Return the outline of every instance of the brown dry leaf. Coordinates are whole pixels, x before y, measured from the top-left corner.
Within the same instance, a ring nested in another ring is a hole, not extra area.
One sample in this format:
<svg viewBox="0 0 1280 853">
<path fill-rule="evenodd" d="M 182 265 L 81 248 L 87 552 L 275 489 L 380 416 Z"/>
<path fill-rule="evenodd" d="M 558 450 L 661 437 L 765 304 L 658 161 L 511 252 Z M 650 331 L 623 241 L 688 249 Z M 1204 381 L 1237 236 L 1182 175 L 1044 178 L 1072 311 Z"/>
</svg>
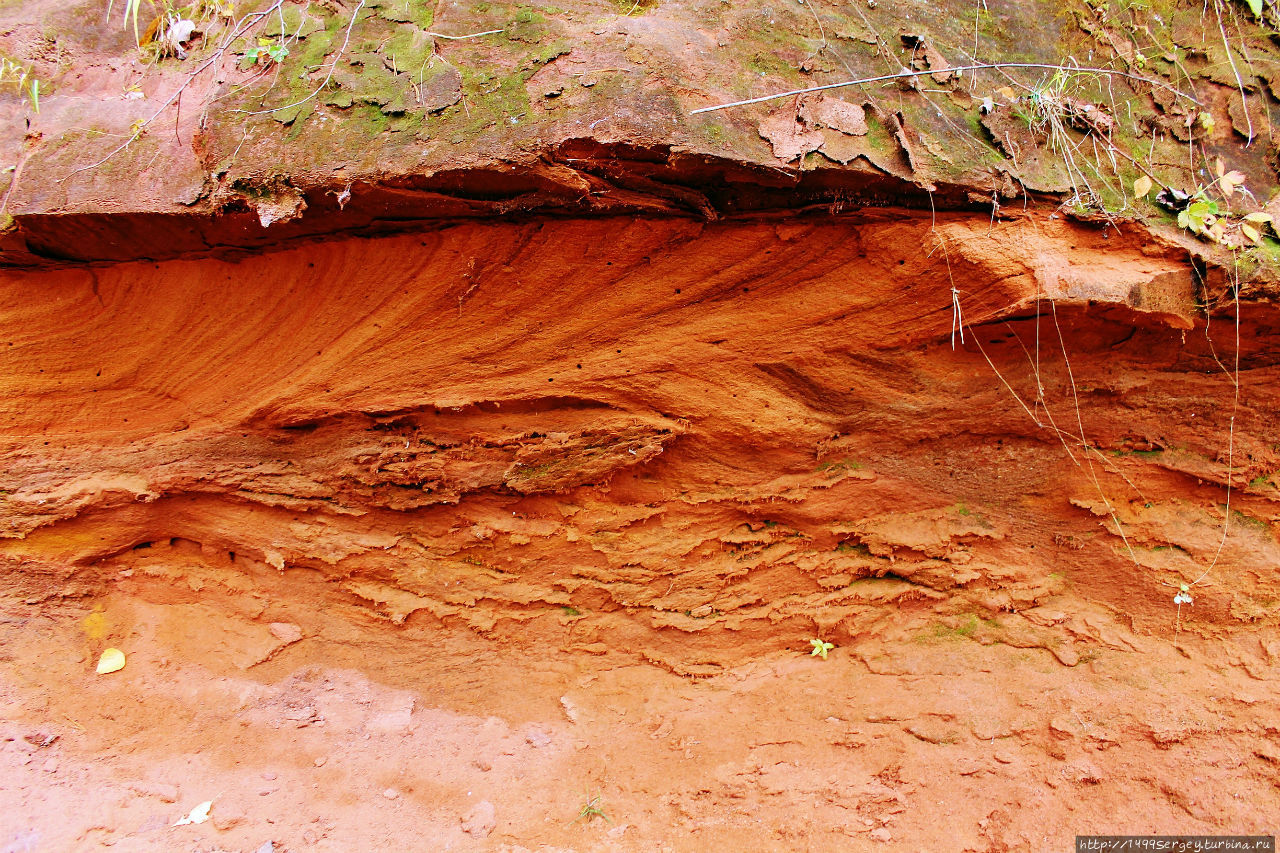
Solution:
<svg viewBox="0 0 1280 853">
<path fill-rule="evenodd" d="M 800 105 L 799 118 L 811 128 L 830 128 L 850 136 L 862 136 L 869 133 L 863 106 L 836 99 L 821 96 L 804 100 Z"/>
<path fill-rule="evenodd" d="M 846 135 L 830 129 L 823 129 L 823 133 L 825 140 L 820 150 L 823 155 L 829 159 L 842 164 L 847 164 L 860 156 L 871 157 L 874 153 L 868 145 L 865 138 Z"/>
<path fill-rule="evenodd" d="M 758 128 L 759 135 L 770 142 L 775 156 L 784 161 L 790 162 L 820 148 L 825 140 L 820 131 L 808 129 L 798 121 L 796 115 L 787 112 L 772 115 L 760 121 Z"/>
</svg>

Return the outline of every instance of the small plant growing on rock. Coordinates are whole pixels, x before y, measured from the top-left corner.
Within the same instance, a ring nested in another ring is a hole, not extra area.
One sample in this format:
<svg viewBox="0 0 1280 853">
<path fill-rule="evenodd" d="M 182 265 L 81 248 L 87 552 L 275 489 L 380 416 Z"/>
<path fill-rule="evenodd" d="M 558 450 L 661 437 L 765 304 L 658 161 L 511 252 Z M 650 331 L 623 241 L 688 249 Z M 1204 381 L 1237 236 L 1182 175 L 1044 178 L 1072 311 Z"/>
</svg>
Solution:
<svg viewBox="0 0 1280 853">
<path fill-rule="evenodd" d="M 12 85 L 30 102 L 34 111 L 39 113 L 39 81 L 31 73 L 30 68 L 25 68 L 5 57 L 0 57 L 0 86 Z"/>
<path fill-rule="evenodd" d="M 585 822 L 589 823 L 598 818 L 602 819 L 609 823 L 612 822 L 604 810 L 601 801 L 602 799 L 600 793 L 594 796 L 587 798 L 581 807 L 578 815 L 574 822 Z"/>
<path fill-rule="evenodd" d="M 1181 607 L 1185 604 L 1189 606 L 1193 604 L 1193 599 L 1190 593 L 1190 585 L 1182 582 L 1179 586 L 1179 592 L 1175 594 L 1173 600 L 1177 608 L 1175 630 L 1175 637 L 1180 634 L 1181 624 Z"/>
<path fill-rule="evenodd" d="M 246 49 L 243 55 L 243 59 L 248 65 L 280 63 L 289 55 L 289 50 L 283 41 L 266 38 L 259 38 L 258 43 Z"/>
<path fill-rule="evenodd" d="M 1178 226 L 1204 240 L 1235 247 L 1260 244 L 1265 228 L 1274 226 L 1272 215 L 1262 211 L 1250 213 L 1238 218 L 1233 217 L 1225 207 L 1236 193 L 1248 195 L 1244 174 L 1236 170 L 1227 171 L 1222 160 L 1218 159 L 1214 165 L 1216 177 L 1208 186 L 1200 186 L 1191 194 L 1169 187 L 1163 188 L 1155 198 L 1157 204 L 1176 215 Z M 1134 182 L 1134 192 L 1140 197 L 1145 197 L 1152 188 L 1152 181 L 1144 175 Z M 1216 199 L 1210 195 L 1211 190 L 1221 198 Z"/>
<path fill-rule="evenodd" d="M 825 661 L 828 657 L 828 653 L 835 648 L 834 644 L 824 641 L 819 638 L 814 638 L 809 641 L 812 647 L 810 654 L 812 656 L 820 657 Z"/>
</svg>

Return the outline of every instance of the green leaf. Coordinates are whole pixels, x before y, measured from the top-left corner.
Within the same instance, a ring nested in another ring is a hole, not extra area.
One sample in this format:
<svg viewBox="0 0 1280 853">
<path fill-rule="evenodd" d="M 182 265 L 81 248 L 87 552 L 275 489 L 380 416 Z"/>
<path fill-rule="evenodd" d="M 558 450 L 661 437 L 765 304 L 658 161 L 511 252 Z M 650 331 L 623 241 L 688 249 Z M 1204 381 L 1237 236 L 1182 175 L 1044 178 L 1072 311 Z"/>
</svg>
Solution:
<svg viewBox="0 0 1280 853">
<path fill-rule="evenodd" d="M 1263 9 L 1263 0 L 1246 0 L 1250 9 L 1257 18 L 1261 18 Z"/>
</svg>

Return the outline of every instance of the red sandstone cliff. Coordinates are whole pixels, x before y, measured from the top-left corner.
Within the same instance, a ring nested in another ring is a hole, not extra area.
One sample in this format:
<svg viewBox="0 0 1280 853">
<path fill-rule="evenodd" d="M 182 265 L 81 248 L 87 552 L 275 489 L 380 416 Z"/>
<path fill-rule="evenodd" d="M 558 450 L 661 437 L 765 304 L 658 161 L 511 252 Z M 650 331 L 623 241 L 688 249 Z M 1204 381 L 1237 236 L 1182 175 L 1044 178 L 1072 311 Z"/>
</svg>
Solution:
<svg viewBox="0 0 1280 853">
<path fill-rule="evenodd" d="M 1277 809 L 1280 547 L 1275 234 L 1260 215 L 1275 210 L 1276 49 L 1243 6 L 1137 11 L 1085 6 L 1040 21 L 1033 6 L 954 10 L 923 33 L 910 9 L 712 3 L 637 8 L 285 4 L 243 31 L 292 50 L 286 63 L 246 67 L 235 24 L 210 17 L 189 58 L 143 67 L 127 32 L 65 29 L 86 8 L 11 6 L 0 44 L 47 82 L 39 104 L 13 93 L 1 147 L 11 162 L 0 253 L 1 718 L 5 849 L 261 849 L 747 849 L 1062 850 L 1080 832 L 1266 832 Z M 1062 64 L 1091 45 L 1116 74 L 1009 68 L 957 77 L 946 68 L 1001 59 Z M 707 113 L 701 106 L 906 69 L 910 78 Z M 1220 233 L 1175 221 L 1198 189 L 1219 206 Z M 97 677 L 91 667 L 108 644 L 130 655 L 125 671 Z M 211 798 L 212 826 L 170 825 Z M 812 639 L 834 644 L 829 660 L 806 657 Z M 1221 54 L 1216 13 L 1239 45 Z M 1223 190 L 1217 161 L 1250 191 Z M 1132 186 L 1146 172 L 1159 181 L 1141 201 Z"/>
</svg>

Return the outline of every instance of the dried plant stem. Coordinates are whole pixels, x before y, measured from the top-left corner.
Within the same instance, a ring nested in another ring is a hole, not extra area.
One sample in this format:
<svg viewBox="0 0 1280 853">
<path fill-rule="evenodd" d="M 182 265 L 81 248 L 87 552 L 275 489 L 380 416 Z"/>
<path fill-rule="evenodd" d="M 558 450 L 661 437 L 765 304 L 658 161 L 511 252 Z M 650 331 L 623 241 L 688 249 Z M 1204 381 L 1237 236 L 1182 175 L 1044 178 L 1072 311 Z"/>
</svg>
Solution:
<svg viewBox="0 0 1280 853">
<path fill-rule="evenodd" d="M 690 114 L 698 114 L 740 106 L 744 106 L 801 95 L 858 85 L 918 77 L 938 73 L 939 69 L 909 70 L 905 69 L 897 73 L 805 88 L 692 110 Z M 1103 74 L 1122 77 L 1167 89 L 1199 106 L 1200 102 L 1194 97 L 1162 81 L 1113 69 L 1097 68 L 1073 68 L 1078 72 Z M 1042 63 L 985 63 L 950 67 L 945 71 L 958 72 L 1018 68 L 1048 70 L 1062 70 L 1062 66 Z"/>
</svg>

